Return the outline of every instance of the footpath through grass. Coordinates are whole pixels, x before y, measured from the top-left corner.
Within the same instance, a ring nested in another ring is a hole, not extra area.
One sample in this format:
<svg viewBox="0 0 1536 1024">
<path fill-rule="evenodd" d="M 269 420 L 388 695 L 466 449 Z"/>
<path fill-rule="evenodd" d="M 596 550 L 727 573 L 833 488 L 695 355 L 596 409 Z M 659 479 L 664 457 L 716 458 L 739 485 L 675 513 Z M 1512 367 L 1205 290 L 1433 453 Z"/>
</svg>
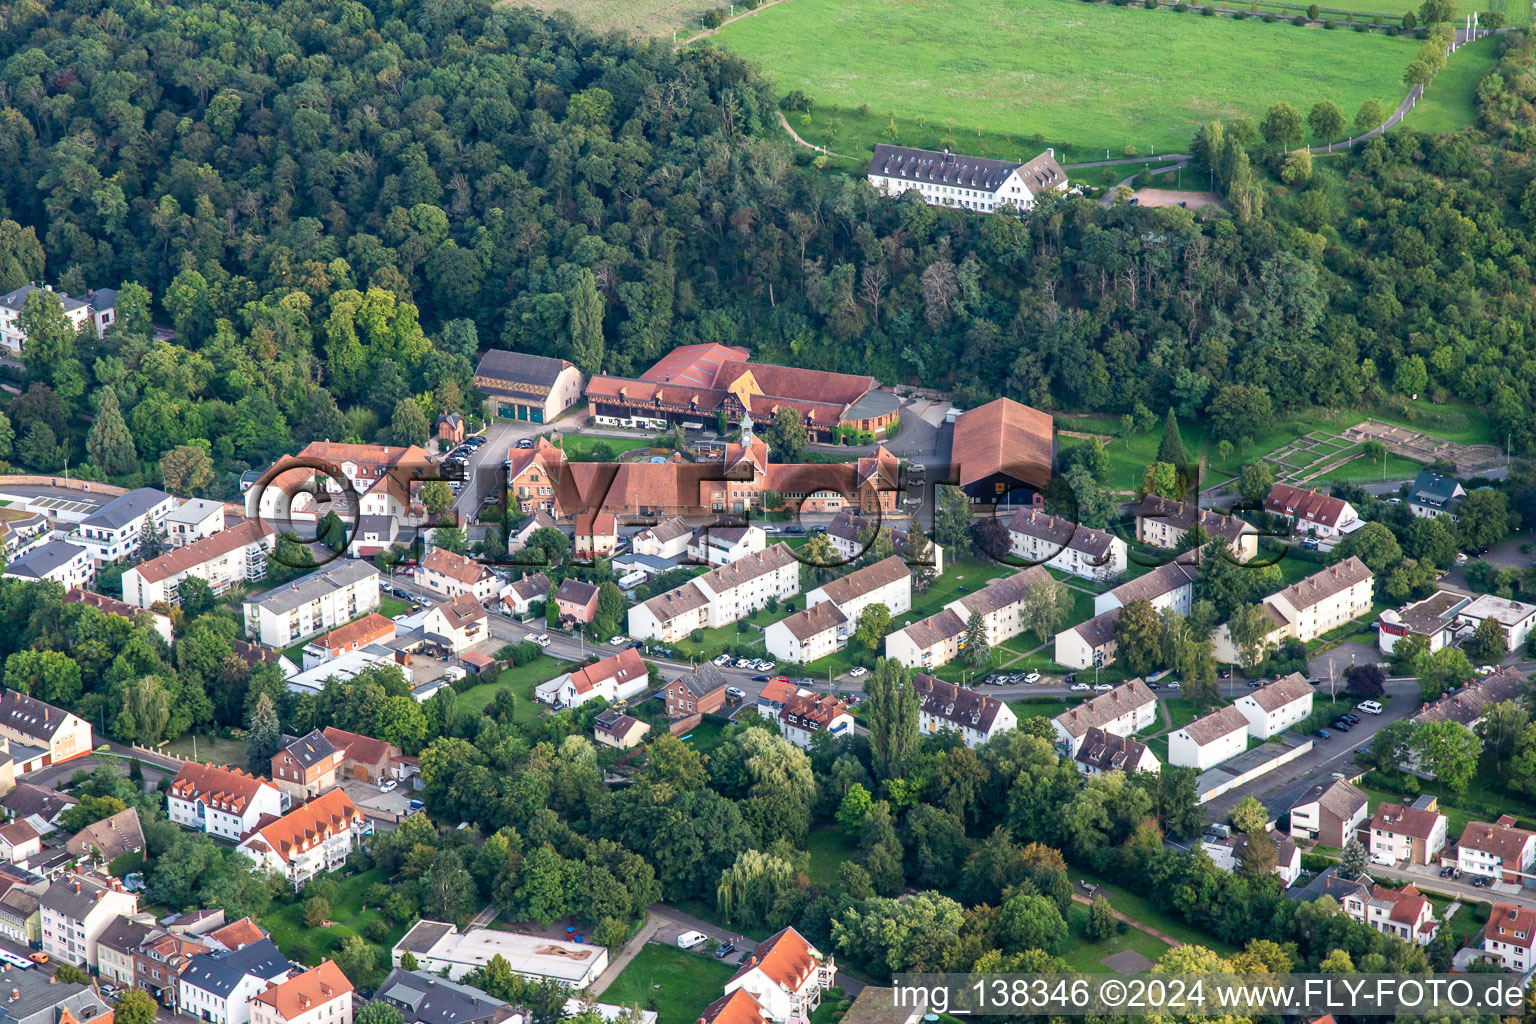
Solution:
<svg viewBox="0 0 1536 1024">
<path fill-rule="evenodd" d="M 1176 12 L 1051 0 L 988 0 L 910 4 L 884 0 L 852 5 L 833 0 L 792 0 L 723 27 L 716 39 L 761 64 L 781 94 L 800 89 L 820 105 L 844 109 L 836 137 L 828 137 L 827 122 L 813 123 L 808 137 L 841 153 L 860 156 L 874 146 L 894 115 L 899 143 L 940 149 L 945 138 L 965 154 L 1027 160 L 1038 152 L 1037 134 L 1058 147 L 1074 144 L 1082 157 L 1120 156 L 1127 145 L 1140 152 L 1184 152 L 1200 123 L 1246 115 L 1257 121 L 1270 104 L 1283 99 L 1304 110 L 1320 99 L 1331 99 L 1350 117 L 1367 98 L 1393 109 L 1403 96 L 1402 76 L 1419 44 L 1404 38 Z M 865 118 L 851 113 L 863 103 L 872 108 Z"/>
<path fill-rule="evenodd" d="M 690 1024 L 710 1002 L 719 997 L 724 984 L 733 972 L 733 966 L 709 956 L 657 943 L 648 943 L 602 994 L 602 1000 L 607 1003 L 651 1009 L 657 1011 L 659 1024 Z"/>
</svg>

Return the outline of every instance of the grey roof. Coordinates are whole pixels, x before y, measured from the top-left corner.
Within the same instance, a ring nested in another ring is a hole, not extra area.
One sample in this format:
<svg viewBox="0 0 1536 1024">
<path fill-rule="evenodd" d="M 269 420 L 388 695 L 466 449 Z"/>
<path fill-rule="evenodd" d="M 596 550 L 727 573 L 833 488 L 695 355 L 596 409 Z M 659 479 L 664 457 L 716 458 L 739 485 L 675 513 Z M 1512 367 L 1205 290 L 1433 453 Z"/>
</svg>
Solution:
<svg viewBox="0 0 1536 1024">
<path fill-rule="evenodd" d="M 5 569 L 7 575 L 37 579 L 46 579 L 48 574 L 59 569 L 84 552 L 85 548 L 64 540 L 53 540 L 30 550 L 21 557 L 11 562 Z"/>
<path fill-rule="evenodd" d="M 544 573 L 524 574 L 526 575 L 511 584 L 512 591 L 520 598 L 524 600 L 530 600 L 549 593 L 550 587 L 550 581 Z"/>
<path fill-rule="evenodd" d="M 1067 518 L 1047 515 L 1032 508 L 1026 508 L 1015 513 L 1007 523 L 1008 531 L 1039 539 L 1054 546 L 1059 550 L 1065 548 L 1080 551 L 1096 559 L 1104 559 L 1112 548 L 1115 538 L 1107 532 L 1081 525 Z"/>
<path fill-rule="evenodd" d="M 421 919 L 396 943 L 394 949 L 416 953 L 425 953 L 431 950 L 442 938 L 455 930 L 451 924 Z"/>
<path fill-rule="evenodd" d="M 934 183 L 994 192 L 1020 165 L 1018 163 L 877 143 L 869 169 L 869 174 L 911 181 Z"/>
<path fill-rule="evenodd" d="M 676 561 L 655 556 L 641 554 L 627 553 L 613 557 L 612 564 L 616 567 L 629 567 L 644 568 L 656 573 L 668 571 L 680 567 Z"/>
<path fill-rule="evenodd" d="M 1318 803 L 1320 808 L 1346 821 L 1368 802 L 1367 795 L 1345 780 L 1334 780 L 1329 784 L 1317 784 L 1291 805 L 1291 809 L 1313 803 Z"/>
<path fill-rule="evenodd" d="M 0 1024 L 54 1024 L 61 1016 L 60 1009 L 67 1009 L 72 1016 L 83 1024 L 108 1012 L 107 1004 L 90 984 L 63 982 L 40 970 L 10 970 L 4 984 L 16 994 L 0 1001 Z"/>
<path fill-rule="evenodd" d="M 44 289 L 33 282 L 18 288 L 0 298 L 0 305 L 18 312 L 22 310 L 28 295 Z M 67 293 L 49 288 L 59 299 L 63 310 L 67 312 L 87 305 L 86 300 L 69 296 Z M 96 295 L 110 295 L 111 301 L 95 308 L 101 309 L 110 308 L 116 297 L 116 290 L 102 289 Z"/>
<path fill-rule="evenodd" d="M 492 349 L 482 355 L 475 372 L 477 377 L 485 377 L 507 381 L 547 390 L 553 386 L 562 372 L 573 364 L 561 359 L 503 350 Z"/>
<path fill-rule="evenodd" d="M 699 665 L 694 666 L 691 672 L 681 674 L 669 682 L 682 682 L 696 698 L 701 698 L 727 685 L 728 679 L 713 663 L 706 662 Z"/>
<path fill-rule="evenodd" d="M 154 929 L 151 923 L 126 917 L 119 917 L 108 924 L 98 938 L 98 942 L 122 953 L 130 953 L 139 946 Z"/>
<path fill-rule="evenodd" d="M 379 575 L 377 568 L 368 562 L 359 560 L 341 560 L 271 591 L 253 603 L 272 614 L 284 614 L 345 586 Z"/>
<path fill-rule="evenodd" d="M 69 714 L 64 710 L 12 689 L 6 689 L 0 697 L 0 725 L 8 726 L 47 745 Z"/>
<path fill-rule="evenodd" d="M 1410 490 L 1410 496 L 1417 503 L 1427 505 L 1446 505 L 1458 496 L 1457 492 L 1461 490 L 1461 486 L 1456 480 L 1436 474 L 1426 469 L 1418 474 Z"/>
<path fill-rule="evenodd" d="M 1248 727 L 1248 720 L 1238 708 L 1229 705 L 1209 713 L 1186 724 L 1179 732 L 1183 732 L 1198 745 L 1203 746 L 1238 731 L 1246 731 Z"/>
<path fill-rule="evenodd" d="M 68 875 L 58 879 L 42 894 L 39 900 L 41 906 L 59 913 L 71 920 L 83 921 L 98 904 L 100 896 L 111 890 L 88 876 Z"/>
<path fill-rule="evenodd" d="M 919 699 L 921 711 L 947 722 L 959 729 L 970 728 L 989 735 L 998 714 L 1004 706 L 1003 702 L 996 699 L 925 674 L 917 674 L 913 680 L 913 687 Z"/>
<path fill-rule="evenodd" d="M 954 612 L 947 608 L 926 619 L 910 624 L 897 632 L 904 633 L 911 642 L 920 650 L 927 650 L 938 644 L 963 634 L 966 630 L 966 623 Z"/>
<path fill-rule="evenodd" d="M 1074 736 L 1085 735 L 1090 728 L 1100 728 L 1150 703 L 1155 705 L 1157 698 L 1141 677 L 1137 677 L 1062 713 L 1054 719 L 1067 734 Z"/>
<path fill-rule="evenodd" d="M 845 420 L 876 419 L 897 410 L 900 406 L 900 400 L 894 393 L 878 389 L 871 389 L 853 403 L 845 415 Z"/>
<path fill-rule="evenodd" d="M 125 853 L 131 853 L 144 848 L 145 840 L 137 809 L 130 807 L 82 829 L 65 844 L 70 852 L 80 856 L 95 850 L 100 851 L 103 861 L 109 862 Z"/>
<path fill-rule="evenodd" d="M 1119 619 L 1123 610 L 1121 607 L 1116 607 L 1071 627 L 1071 631 L 1077 633 L 1091 649 L 1098 649 L 1115 639 Z"/>
<path fill-rule="evenodd" d="M 338 749 L 323 734 L 321 730 L 317 729 L 287 745 L 283 749 L 298 761 L 303 768 L 308 768 L 333 755 Z"/>
<path fill-rule="evenodd" d="M 1494 703 L 1519 700 L 1524 686 L 1524 674 L 1515 666 L 1509 666 L 1471 682 L 1462 688 L 1445 695 L 1435 702 L 1421 708 L 1410 720 L 1416 723 L 1452 721 L 1470 727 L 1484 716 L 1487 707 Z"/>
<path fill-rule="evenodd" d="M 10 888 L 0 899 L 0 917 L 9 917 L 17 921 L 25 921 L 39 910 L 40 901 L 36 895 L 23 889 L 18 885 Z"/>
<path fill-rule="evenodd" d="M 556 592 L 556 600 L 563 600 L 584 606 L 595 598 L 598 592 L 598 587 L 592 585 L 573 578 L 566 578 Z"/>
<path fill-rule="evenodd" d="M 1095 727 L 1089 729 L 1084 735 L 1083 741 L 1074 759 L 1080 764 L 1103 771 L 1126 770 L 1128 766 L 1134 766 L 1139 764 L 1147 749 L 1145 745 L 1133 737 L 1122 737 Z"/>
<path fill-rule="evenodd" d="M 177 508 L 171 511 L 165 518 L 166 522 L 194 524 L 200 523 L 222 508 L 224 503 L 219 501 L 193 498 L 185 501 Z"/>
<path fill-rule="evenodd" d="M 28 782 L 18 782 L 16 786 L 0 800 L 0 807 L 14 817 L 25 817 L 36 815 L 49 822 L 65 809 L 78 803 L 78 799 Z"/>
<path fill-rule="evenodd" d="M 234 950 L 217 950 L 202 954 L 191 960 L 182 976 L 183 982 L 222 998 L 228 996 L 247 975 L 266 980 L 278 978 L 294 967 L 281 953 L 269 937 Z"/>
<path fill-rule="evenodd" d="M 423 971 L 406 971 L 396 967 L 376 990 L 376 998 L 394 1006 L 402 1012 L 408 1024 L 471 1024 L 500 1019 L 509 1005 L 469 986 L 452 982 Z"/>
<path fill-rule="evenodd" d="M 116 529 L 126 525 L 143 516 L 156 506 L 170 498 L 165 492 L 152 488 L 138 488 L 127 492 L 102 506 L 81 522 L 82 526 Z"/>
</svg>

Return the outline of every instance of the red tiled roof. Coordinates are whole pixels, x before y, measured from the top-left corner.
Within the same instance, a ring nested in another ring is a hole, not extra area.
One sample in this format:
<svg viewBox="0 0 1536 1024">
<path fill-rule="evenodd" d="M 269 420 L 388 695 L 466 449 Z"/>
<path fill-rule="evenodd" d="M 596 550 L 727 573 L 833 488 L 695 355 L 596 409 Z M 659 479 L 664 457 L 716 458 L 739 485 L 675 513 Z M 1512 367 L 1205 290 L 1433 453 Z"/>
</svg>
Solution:
<svg viewBox="0 0 1536 1024">
<path fill-rule="evenodd" d="M 257 542 L 272 534 L 272 528 L 260 519 L 250 519 L 183 547 L 172 550 L 133 568 L 145 582 L 158 582 Z"/>
<path fill-rule="evenodd" d="M 1400 835 L 1405 835 L 1422 840 L 1427 840 L 1435 829 L 1437 821 L 1443 816 L 1436 811 L 1409 807 L 1395 803 L 1384 803 L 1379 805 L 1370 823 L 1370 828 Z"/>
<path fill-rule="evenodd" d="M 371 613 L 364 617 L 327 633 L 313 641 L 333 652 L 345 652 L 380 640 L 392 638 L 396 632 L 396 625 L 392 620 L 377 613 Z"/>
<path fill-rule="evenodd" d="M 708 1005 L 694 1024 L 769 1024 L 761 1008 L 754 998 L 743 989 L 739 988 Z"/>
<path fill-rule="evenodd" d="M 491 574 L 489 569 L 474 560 L 442 548 L 434 548 L 421 562 L 421 568 L 459 581 L 466 584 L 473 585 Z"/>
<path fill-rule="evenodd" d="M 201 800 L 212 808 L 237 814 L 243 813 L 262 788 L 271 784 L 264 779 L 235 768 L 220 765 L 184 762 L 171 784 L 170 795 L 189 801 Z"/>
<path fill-rule="evenodd" d="M 754 967 L 760 969 L 767 978 L 791 991 L 798 991 L 818 966 L 819 954 L 794 927 L 787 927 L 757 946 L 754 952 L 732 977 L 732 982 L 750 972 Z"/>
<path fill-rule="evenodd" d="M 323 960 L 319 965 L 280 983 L 272 984 L 253 998 L 272 1007 L 281 1018 L 290 1020 L 352 992 L 353 986 L 333 960 Z"/>
<path fill-rule="evenodd" d="M 615 655 L 574 671 L 570 675 L 570 681 L 578 693 L 584 694 L 592 691 L 596 685 L 611 678 L 620 684 L 647 677 L 647 669 L 637 649 L 629 648 Z"/>
<path fill-rule="evenodd" d="M 1290 516 L 1329 527 L 1335 527 L 1348 504 L 1342 499 L 1322 494 L 1314 490 L 1299 488 L 1289 484 L 1275 483 L 1264 503 L 1265 510 L 1274 514 Z"/>
<path fill-rule="evenodd" d="M 954 425 L 951 462 L 958 468 L 960 484 L 964 486 L 998 473 L 1004 473 L 1037 488 L 1044 488 L 1051 478 L 1054 452 L 1054 426 L 1050 415 L 1004 397 L 958 416 Z"/>
<path fill-rule="evenodd" d="M 1536 942 L 1536 910 L 1495 902 L 1491 906 L 1485 933 L 1485 940 L 1491 939 L 1530 949 Z"/>
<path fill-rule="evenodd" d="M 396 753 L 397 749 L 389 742 L 332 727 L 326 727 L 323 731 L 324 738 L 334 746 L 344 751 L 345 758 L 364 764 L 374 765 L 382 763 Z"/>
<path fill-rule="evenodd" d="M 230 949 L 237 949 L 266 938 L 266 934 L 250 917 L 246 917 L 208 933 L 207 937 L 215 940 Z"/>
<path fill-rule="evenodd" d="M 284 862 L 290 861 L 293 855 L 321 840 L 348 830 L 354 822 L 362 822 L 363 815 L 343 790 L 338 788 L 329 791 L 288 813 L 253 831 L 246 841 L 257 837 Z"/>
</svg>

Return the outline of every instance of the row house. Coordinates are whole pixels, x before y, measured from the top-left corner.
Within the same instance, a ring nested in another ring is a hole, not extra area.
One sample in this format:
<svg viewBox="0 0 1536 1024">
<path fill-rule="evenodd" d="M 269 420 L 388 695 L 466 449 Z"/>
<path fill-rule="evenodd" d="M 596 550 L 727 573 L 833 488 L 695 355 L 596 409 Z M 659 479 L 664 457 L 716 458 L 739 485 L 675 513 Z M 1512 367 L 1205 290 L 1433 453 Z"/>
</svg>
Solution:
<svg viewBox="0 0 1536 1024">
<path fill-rule="evenodd" d="M 1086 579 L 1103 582 L 1125 573 L 1128 563 L 1128 544 L 1104 530 L 1090 528 L 1066 518 L 1048 515 L 1031 508 L 1016 512 L 1008 521 L 1009 553 L 1015 557 L 1061 570 Z"/>
<path fill-rule="evenodd" d="M 98 938 L 108 926 L 119 917 L 137 913 L 137 896 L 123 890 L 117 880 L 99 876 L 73 874 L 57 879 L 40 897 L 42 948 L 50 957 L 79 966 L 98 967 Z"/>
<path fill-rule="evenodd" d="M 185 827 L 235 842 L 255 828 L 263 816 L 279 816 L 282 812 L 283 799 L 281 791 L 271 782 L 237 768 L 188 761 L 183 763 L 167 792 L 167 812 L 170 820 Z"/>
<path fill-rule="evenodd" d="M 78 603 L 88 605 L 105 614 L 127 619 L 136 622 L 146 620 L 158 635 L 169 645 L 174 641 L 172 622 L 169 616 L 160 612 L 142 609 L 111 597 L 78 587 L 67 590 L 63 600 L 67 604 Z"/>
<path fill-rule="evenodd" d="M 97 938 L 98 975 L 102 982 L 122 988 L 137 987 L 135 957 L 140 945 L 157 929 L 151 915 L 141 914 L 131 917 L 120 917 L 111 922 Z"/>
<path fill-rule="evenodd" d="M 161 1005 L 175 1013 L 181 1006 L 181 979 L 197 958 L 212 951 L 215 947 L 198 937 L 184 932 L 154 927 L 139 943 L 133 951 L 134 986 L 151 994 Z"/>
<path fill-rule="evenodd" d="M 800 592 L 800 564 L 789 545 L 776 544 L 757 554 L 707 572 L 674 589 L 630 608 L 628 614 L 629 634 L 634 637 L 672 643 L 684 638 L 693 630 L 727 625 L 766 607 L 770 601 L 785 600 Z"/>
<path fill-rule="evenodd" d="M 768 625 L 764 631 L 765 648 L 772 657 L 781 662 L 807 664 L 842 649 L 848 637 L 857 625 L 834 604 L 828 601 L 812 604 L 808 601 L 807 608 Z"/>
<path fill-rule="evenodd" d="M 1153 569 L 1095 597 L 1095 616 L 1059 632 L 1054 637 L 1054 661 L 1073 669 L 1108 666 L 1114 661 L 1118 622 L 1123 609 L 1136 601 L 1145 600 L 1156 611 L 1170 610 L 1187 617 L 1192 607 L 1196 567 L 1191 555 Z"/>
<path fill-rule="evenodd" d="M 1077 754 L 1091 728 L 1118 736 L 1130 736 L 1152 725 L 1158 714 L 1157 695 L 1138 677 L 1118 686 L 1060 714 L 1051 720 L 1059 746 L 1068 756 Z"/>
<path fill-rule="evenodd" d="M 1374 575 L 1358 557 L 1352 557 L 1327 567 L 1264 599 L 1261 605 L 1273 625 L 1263 641 L 1270 646 L 1277 646 L 1283 639 L 1294 638 L 1306 643 L 1371 611 L 1373 596 Z M 1214 655 L 1220 661 L 1237 665 L 1243 658 L 1233 642 L 1227 625 L 1223 624 L 1214 635 Z"/>
<path fill-rule="evenodd" d="M 1249 732 L 1249 720 L 1236 706 L 1226 706 L 1197 719 L 1171 733 L 1168 744 L 1169 764 L 1190 767 L 1202 772 L 1246 750 Z"/>
<path fill-rule="evenodd" d="M 1410 718 L 1413 723 L 1452 722 L 1473 730 L 1481 723 L 1489 708 L 1496 704 L 1508 701 L 1523 701 L 1526 676 L 1517 665 L 1512 665 L 1471 681 L 1460 689 L 1445 695 L 1433 703 L 1425 705 Z"/>
<path fill-rule="evenodd" d="M 1411 884 L 1399 889 L 1384 887 L 1363 876 L 1353 886 L 1345 891 L 1339 901 L 1340 907 L 1347 916 L 1385 934 L 1418 945 L 1428 945 L 1436 936 L 1440 922 L 1435 918 L 1431 903 Z"/>
<path fill-rule="evenodd" d="M 1300 673 L 1292 673 L 1282 678 L 1253 690 L 1234 701 L 1234 705 L 1248 721 L 1249 734 L 1255 739 L 1266 740 L 1283 732 L 1310 715 L 1313 707 L 1314 689 Z"/>
<path fill-rule="evenodd" d="M 909 667 L 929 669 L 945 664 L 964 651 L 966 633 L 972 614 L 978 615 L 989 645 L 996 646 L 1024 630 L 1024 602 L 1031 589 L 1038 584 L 1051 581 L 1049 573 L 1041 566 L 1032 566 L 1016 574 L 993 579 L 977 591 L 962 596 L 948 604 L 940 613 L 888 634 L 885 640 L 885 655 Z"/>
<path fill-rule="evenodd" d="M 280 875 L 297 891 L 316 874 L 337 869 L 344 865 L 364 835 L 373 833 L 373 826 L 342 789 L 333 789 L 261 827 L 242 840 L 236 849 L 252 859 L 262 868 Z"/>
<path fill-rule="evenodd" d="M 86 548 L 98 565 L 130 559 L 138 554 L 146 527 L 152 532 L 161 533 L 161 522 L 180 505 L 179 499 L 153 488 L 138 488 L 126 492 L 101 506 L 81 520 L 72 536 L 76 543 Z"/>
<path fill-rule="evenodd" d="M 916 572 L 926 572 L 935 576 L 942 575 L 944 567 L 944 548 L 923 536 L 919 545 L 925 550 L 921 554 L 910 550 L 909 546 L 913 541 L 912 522 L 908 520 L 894 522 L 862 516 L 845 509 L 826 528 L 825 535 L 834 553 L 843 560 L 850 562 L 864 557 L 876 530 L 885 530 L 889 532 L 894 553 L 899 556 Z"/>
<path fill-rule="evenodd" d="M 617 548 L 619 539 L 617 519 L 611 512 L 598 510 L 578 513 L 575 518 L 572 540 L 572 558 L 584 560 L 594 560 L 611 557 Z"/>
<path fill-rule="evenodd" d="M 287 978 L 295 968 L 268 937 L 233 948 L 214 949 L 193 958 L 179 978 L 180 1013 L 213 1024 L 250 1024 L 252 999 L 269 985 Z"/>
<path fill-rule="evenodd" d="M 1135 513 L 1136 535 L 1139 542 L 1167 549 L 1178 548 L 1186 534 L 1197 527 L 1204 531 L 1208 541 L 1225 540 L 1229 546 L 1230 556 L 1238 562 L 1248 562 L 1258 553 L 1258 530 L 1244 520 L 1191 504 L 1148 494 L 1141 501 Z"/>
<path fill-rule="evenodd" d="M 443 548 L 433 548 L 421 561 L 416 570 L 415 583 L 441 597 L 451 598 L 467 594 L 482 604 L 491 601 L 502 587 L 501 579 L 484 564 Z"/>
<path fill-rule="evenodd" d="M 378 610 L 380 606 L 379 572 L 371 563 L 341 558 L 332 564 L 274 589 L 259 597 L 246 600 L 244 606 L 246 635 L 274 648 L 285 648 L 306 637 L 338 627 L 358 617 Z"/>
<path fill-rule="evenodd" d="M 1016 727 L 1018 718 L 1006 702 L 925 674 L 914 675 L 912 684 L 919 702 L 919 732 L 924 735 L 934 735 L 947 730 L 954 731 L 969 748 L 977 748 L 993 738 Z"/>
<path fill-rule="evenodd" d="M 1275 483 L 1263 503 L 1265 511 L 1294 525 L 1296 531 L 1324 541 L 1333 541 L 1357 528 L 1360 522 L 1356 509 L 1346 500 L 1288 484 Z"/>
<path fill-rule="evenodd" d="M 8 968 L 4 987 L 10 989 L 8 998 L 0 1002 L 0 1024 L 112 1024 L 115 1018 L 115 1010 L 90 981 L 82 982 L 62 981 L 56 972 Z"/>
<path fill-rule="evenodd" d="M 196 539 L 127 570 L 121 577 L 125 602 L 140 608 L 148 608 L 159 602 L 175 605 L 180 603 L 179 586 L 185 578 L 194 577 L 205 581 L 215 594 L 222 594 L 230 588 L 254 583 L 264 578 L 267 570 L 267 555 L 275 546 L 276 534 L 265 522 L 248 520 L 209 536 Z"/>
</svg>

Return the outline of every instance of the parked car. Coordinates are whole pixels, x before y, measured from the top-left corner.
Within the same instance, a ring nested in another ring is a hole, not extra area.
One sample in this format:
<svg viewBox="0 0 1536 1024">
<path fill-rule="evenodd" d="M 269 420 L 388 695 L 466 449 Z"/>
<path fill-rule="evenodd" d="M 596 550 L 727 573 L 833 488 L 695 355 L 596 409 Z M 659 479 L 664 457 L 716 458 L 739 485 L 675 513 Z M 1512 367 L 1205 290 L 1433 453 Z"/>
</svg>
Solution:
<svg viewBox="0 0 1536 1024">
<path fill-rule="evenodd" d="M 1085 683 L 1076 683 L 1070 686 L 1070 690 L 1073 692 L 1082 692 L 1090 690 L 1089 684 Z"/>
<path fill-rule="evenodd" d="M 806 533 L 805 527 L 797 525 L 786 526 L 784 531 L 786 534 L 797 535 L 802 535 Z"/>
<path fill-rule="evenodd" d="M 1331 728 L 1341 733 L 1348 733 L 1352 727 L 1348 723 L 1341 720 L 1337 720 L 1331 723 Z"/>
<path fill-rule="evenodd" d="M 630 642 L 630 638 L 622 635 L 617 635 L 609 639 L 609 644 L 616 647 L 624 646 Z"/>
<path fill-rule="evenodd" d="M 1063 676 L 1061 681 L 1064 683 L 1069 685 L 1076 682 L 1076 672 L 1071 672 Z"/>
<path fill-rule="evenodd" d="M 1177 690 L 1181 689 L 1181 684 L 1179 680 L 1171 680 L 1166 683 L 1166 686 L 1171 690 Z"/>
<path fill-rule="evenodd" d="M 717 959 L 723 959 L 732 952 L 735 952 L 735 946 L 731 941 L 727 940 L 721 943 L 717 948 L 714 955 Z"/>
<path fill-rule="evenodd" d="M 775 662 L 763 660 L 765 661 L 760 661 L 758 666 L 763 672 L 772 673 L 776 667 Z"/>
<path fill-rule="evenodd" d="M 1356 725 L 1362 720 L 1357 716 L 1348 713 L 1337 716 L 1339 720 L 1344 721 L 1352 725 Z"/>
<path fill-rule="evenodd" d="M 551 637 L 547 634 L 540 634 L 532 641 L 542 648 L 548 648 L 551 643 Z"/>
<path fill-rule="evenodd" d="M 726 693 L 729 698 L 742 699 L 745 697 L 745 693 L 742 689 L 732 686 L 726 688 Z"/>
<path fill-rule="evenodd" d="M 1255 689 L 1260 688 L 1266 684 L 1269 680 L 1259 679 L 1249 681 L 1247 685 L 1251 689 Z"/>
<path fill-rule="evenodd" d="M 1483 665 L 1475 667 L 1475 672 L 1477 676 L 1481 677 L 1490 675 L 1497 671 L 1497 666 L 1493 665 Z"/>
<path fill-rule="evenodd" d="M 757 682 L 766 683 L 770 681 L 770 677 L 765 674 L 757 674 L 752 677 L 752 681 Z"/>
<path fill-rule="evenodd" d="M 749 668 L 752 664 L 752 659 L 743 657 L 735 660 L 734 667 L 739 668 Z"/>
<path fill-rule="evenodd" d="M 1157 682 L 1147 682 L 1146 685 L 1149 689 L 1155 692 L 1161 690 L 1161 684 Z"/>
<path fill-rule="evenodd" d="M 705 942 L 708 937 L 705 933 L 697 931 L 688 931 L 679 935 L 676 941 L 679 948 L 686 949 L 691 949 Z"/>
<path fill-rule="evenodd" d="M 721 654 L 711 661 L 717 667 L 723 667 L 730 664 L 732 660 L 730 656 L 725 654 Z"/>
<path fill-rule="evenodd" d="M 1455 870 L 1454 866 L 1445 866 L 1439 873 L 1439 877 L 1444 878 L 1450 878 Z"/>
<path fill-rule="evenodd" d="M 381 792 L 388 792 L 394 790 L 398 784 L 397 779 L 389 778 L 380 783 L 379 788 Z"/>
<path fill-rule="evenodd" d="M 31 961 L 37 964 L 47 964 L 50 960 L 49 954 L 42 952 L 32 952 L 28 957 Z"/>
<path fill-rule="evenodd" d="M 1473 887 L 1480 888 L 1487 887 L 1491 884 L 1491 880 L 1488 876 L 1478 875 L 1472 879 L 1471 884 Z"/>
<path fill-rule="evenodd" d="M 860 678 L 865 675 L 866 675 L 868 670 L 863 666 L 857 666 L 848 672 L 848 678 Z"/>
<path fill-rule="evenodd" d="M 1330 738 L 1331 734 L 1325 729 L 1319 728 L 1314 730 L 1312 734 L 1316 738 L 1325 740 Z"/>
<path fill-rule="evenodd" d="M 1372 700 L 1365 700 L 1356 706 L 1356 710 L 1371 715 L 1378 715 L 1382 713 L 1383 707 L 1379 702 Z"/>
<path fill-rule="evenodd" d="M 1096 692 L 1109 692 L 1114 689 L 1114 685 L 1106 682 L 1097 684 L 1092 688 Z"/>
<path fill-rule="evenodd" d="M 1031 684 L 1036 683 L 1040 680 L 1041 676 L 1038 671 L 1028 671 L 1023 678 L 1023 682 Z"/>
<path fill-rule="evenodd" d="M 516 443 L 515 447 L 523 450 L 532 449 L 534 446 L 534 441 L 529 438 L 520 438 Z"/>
</svg>

